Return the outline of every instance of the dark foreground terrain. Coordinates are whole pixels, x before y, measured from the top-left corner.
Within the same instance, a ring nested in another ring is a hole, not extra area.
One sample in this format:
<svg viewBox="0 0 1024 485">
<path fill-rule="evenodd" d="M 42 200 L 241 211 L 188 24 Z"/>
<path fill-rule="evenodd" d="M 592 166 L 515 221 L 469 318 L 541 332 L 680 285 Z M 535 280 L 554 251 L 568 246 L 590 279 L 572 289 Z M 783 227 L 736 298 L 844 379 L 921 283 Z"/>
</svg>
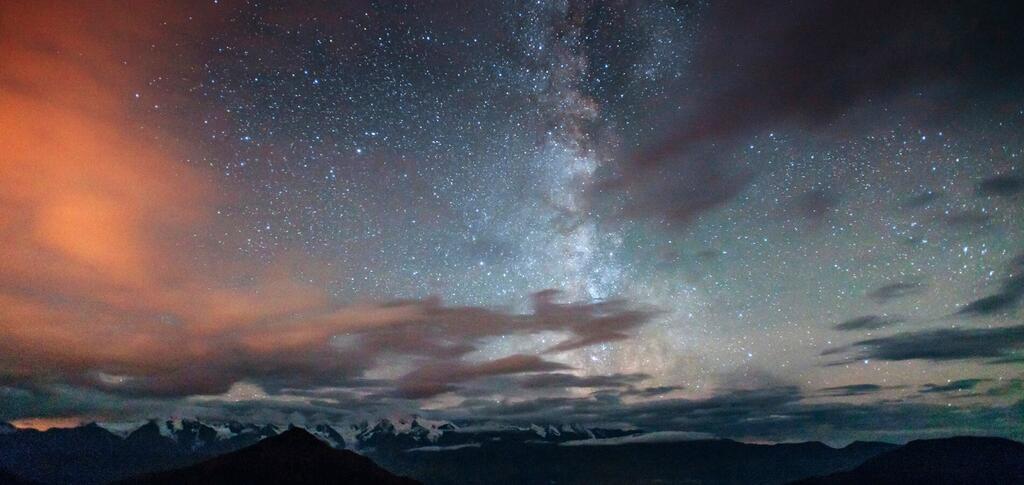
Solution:
<svg viewBox="0 0 1024 485">
<path fill-rule="evenodd" d="M 237 424 L 207 425 L 194 421 L 149 422 L 126 434 L 115 434 L 97 424 L 43 432 L 20 430 L 0 435 L 0 484 L 96 484 L 113 482 L 125 484 L 216 483 L 312 483 L 541 484 L 789 484 L 816 485 L 823 484 L 1024 484 L 1024 444 L 1005 439 L 965 437 L 914 441 L 903 446 L 877 442 L 856 442 L 839 449 L 816 442 L 766 445 L 719 439 L 648 443 L 640 430 L 599 430 L 575 426 L 483 429 L 459 428 L 447 422 L 385 421 L 345 429 L 322 425 L 301 429 Z"/>
<path fill-rule="evenodd" d="M 846 448 L 836 449 L 817 442 L 792 444 L 758 445 L 726 440 L 700 440 L 671 443 L 636 443 L 613 445 L 568 446 L 553 444 L 486 443 L 479 447 L 468 447 L 451 450 L 374 454 L 376 460 L 389 469 L 401 474 L 415 477 L 429 484 L 586 484 L 615 483 L 783 484 L 797 479 L 849 469 L 894 446 L 886 443 L 856 443 Z"/>
<path fill-rule="evenodd" d="M 995 438 L 955 437 L 955 438 L 913 441 L 901 447 L 874 457 L 854 469 L 818 478 L 803 480 L 793 485 L 848 485 L 865 484 L 888 485 L 975 485 L 998 484 L 1024 484 L 1024 444 L 1009 440 Z"/>
</svg>

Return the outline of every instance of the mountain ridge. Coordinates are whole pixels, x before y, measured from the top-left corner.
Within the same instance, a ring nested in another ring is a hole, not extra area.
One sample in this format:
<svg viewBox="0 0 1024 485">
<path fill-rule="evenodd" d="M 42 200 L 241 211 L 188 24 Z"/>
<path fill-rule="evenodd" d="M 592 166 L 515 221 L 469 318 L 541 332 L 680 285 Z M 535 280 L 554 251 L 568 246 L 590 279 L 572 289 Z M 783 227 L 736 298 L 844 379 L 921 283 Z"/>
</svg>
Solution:
<svg viewBox="0 0 1024 485">
<path fill-rule="evenodd" d="M 391 474 L 368 458 L 348 450 L 337 449 L 303 429 L 293 427 L 277 435 L 265 439 L 253 445 L 180 469 L 155 473 L 127 479 L 118 483 L 123 485 L 202 484 L 243 484 L 266 483 L 314 484 L 333 483 L 399 485 L 415 485 L 421 482 Z"/>
<path fill-rule="evenodd" d="M 798 481 L 791 485 L 852 485 L 866 483 L 881 485 L 948 485 L 979 485 L 996 483 L 1007 484 L 1024 484 L 1024 443 L 996 437 L 958 436 L 938 439 L 913 440 L 902 446 L 871 458 L 853 469 Z"/>
<path fill-rule="evenodd" d="M 849 471 L 881 455 L 907 446 L 914 451 L 917 440 L 904 445 L 859 440 L 838 448 L 816 441 L 768 444 L 745 443 L 741 441 L 700 438 L 700 433 L 645 432 L 638 429 L 614 429 L 565 424 L 518 426 L 503 424 L 460 425 L 411 417 L 341 425 L 323 423 L 304 427 L 304 432 L 329 448 L 356 450 L 385 469 L 432 484 L 503 483 L 600 483 L 607 482 L 654 483 L 660 480 L 694 480 L 709 484 L 757 483 L 777 485 Z M 97 484 L 126 479 L 137 474 L 179 469 L 261 443 L 301 427 L 232 422 L 206 422 L 188 419 L 168 419 L 131 424 L 93 423 L 77 427 L 42 431 L 22 429 L 0 435 L 0 467 L 22 478 L 45 483 Z"/>
</svg>

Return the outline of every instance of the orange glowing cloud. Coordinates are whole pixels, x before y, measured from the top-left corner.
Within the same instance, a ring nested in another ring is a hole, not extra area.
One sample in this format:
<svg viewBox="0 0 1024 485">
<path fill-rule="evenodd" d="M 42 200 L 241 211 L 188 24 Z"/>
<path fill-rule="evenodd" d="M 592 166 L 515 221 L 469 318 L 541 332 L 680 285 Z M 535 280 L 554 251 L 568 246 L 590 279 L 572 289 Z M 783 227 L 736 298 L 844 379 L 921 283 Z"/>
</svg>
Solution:
<svg viewBox="0 0 1024 485">
<path fill-rule="evenodd" d="M 221 393 L 240 380 L 296 385 L 334 385 L 378 365 L 383 355 L 402 354 L 441 361 L 460 372 L 433 376 L 433 385 L 444 389 L 446 379 L 466 380 L 473 371 L 485 376 L 562 367 L 527 356 L 545 365 L 494 369 L 483 363 L 467 371 L 456 362 L 483 339 L 499 334 L 565 330 L 586 343 L 624 337 L 621 332 L 642 323 L 647 315 L 597 307 L 556 305 L 546 293 L 540 313 L 531 319 L 477 308 L 445 308 L 436 300 L 340 305 L 321 285 L 308 281 L 321 265 L 306 258 L 283 255 L 269 266 L 218 250 L 210 243 L 219 196 L 217 176 L 183 160 L 202 157 L 171 142 L 179 134 L 139 129 L 140 114 L 133 110 L 132 86 L 152 75 L 140 49 L 174 43 L 154 27 L 175 16 L 143 2 L 58 2 L 16 1 L 0 3 L 0 192 L 0 384 L 32 385 L 67 384 L 118 393 L 174 396 Z M 359 343 L 341 350 L 332 340 L 342 335 Z M 186 28 L 185 22 L 164 29 Z"/>
<path fill-rule="evenodd" d="M 73 428 L 82 424 L 81 420 L 74 418 L 25 418 L 27 419 L 16 420 L 10 424 L 21 429 L 34 429 L 39 431 L 43 431 L 54 428 Z"/>
</svg>

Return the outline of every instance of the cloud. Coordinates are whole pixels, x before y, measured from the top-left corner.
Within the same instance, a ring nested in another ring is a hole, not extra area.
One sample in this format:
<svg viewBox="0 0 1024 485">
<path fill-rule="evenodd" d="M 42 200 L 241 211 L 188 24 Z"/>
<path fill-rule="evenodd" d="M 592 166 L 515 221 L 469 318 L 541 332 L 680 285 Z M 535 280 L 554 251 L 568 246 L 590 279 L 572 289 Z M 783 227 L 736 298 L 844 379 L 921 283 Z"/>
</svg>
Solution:
<svg viewBox="0 0 1024 485">
<path fill-rule="evenodd" d="M 956 314 L 962 315 L 973 316 L 999 314 L 1014 308 L 1020 299 L 1020 295 L 1003 293 L 987 296 L 973 301 L 963 306 Z"/>
<path fill-rule="evenodd" d="M 576 422 L 585 424 L 626 423 L 648 431 L 665 431 L 684 430 L 688 433 L 705 433 L 719 438 L 781 440 L 903 440 L 925 436 L 946 436 L 959 433 L 981 433 L 1021 439 L 1023 401 L 1006 406 L 956 407 L 943 404 L 914 403 L 903 400 L 862 403 L 807 403 L 803 392 L 794 385 L 751 389 L 720 389 L 708 397 L 692 399 L 676 398 L 627 404 L 610 396 L 571 398 L 536 398 L 525 401 L 501 401 L 485 400 L 464 403 L 460 407 L 440 411 L 443 415 L 526 425 L 532 422 Z"/>
<path fill-rule="evenodd" d="M 934 404 L 904 400 L 883 400 L 861 403 L 831 402 L 827 403 L 807 402 L 809 396 L 797 387 L 784 385 L 749 389 L 721 388 L 706 396 L 697 398 L 665 398 L 654 401 L 626 402 L 616 397 L 616 390 L 606 389 L 597 394 L 580 397 L 532 397 L 496 400 L 492 398 L 468 400 L 452 407 L 415 411 L 432 419 L 448 419 L 471 425 L 489 426 L 504 424 L 528 426 L 532 423 L 577 423 L 595 426 L 630 426 L 656 433 L 683 430 L 696 438 L 701 433 L 721 438 L 788 441 L 825 439 L 833 442 L 859 439 L 896 441 L 968 433 L 980 433 L 1021 439 L 1024 402 L 1019 400 L 1020 381 L 1011 379 L 992 387 L 1000 396 L 1018 399 L 1008 404 L 949 406 L 945 403 Z M 346 405 L 318 409 L 298 401 L 292 410 L 308 415 L 330 411 L 335 416 L 346 411 Z M 277 416 L 290 416 L 289 403 L 271 402 Z"/>
<path fill-rule="evenodd" d="M 973 379 L 964 379 L 952 381 L 945 384 L 925 384 L 919 392 L 923 394 L 957 392 L 973 390 L 980 384 L 990 381 L 992 379 L 983 379 L 975 378 Z"/>
<path fill-rule="evenodd" d="M 1013 356 L 1003 357 L 995 359 L 988 361 L 989 364 L 1009 364 L 1024 363 L 1024 355 Z"/>
<path fill-rule="evenodd" d="M 531 376 L 523 379 L 520 383 L 521 387 L 529 389 L 552 388 L 620 388 L 627 387 L 650 378 L 649 375 L 640 373 L 630 374 L 579 376 L 573 374 L 557 373 L 550 373 Z"/>
<path fill-rule="evenodd" d="M 134 323 L 112 314 L 100 313 L 120 341 L 142 343 L 110 350 L 97 341 L 88 340 L 86 346 L 78 333 L 61 333 L 76 315 L 58 313 L 34 326 L 33 332 L 49 331 L 48 340 L 9 338 L 0 344 L 10 358 L 0 360 L 6 371 L 24 379 L 44 381 L 61 380 L 112 392 L 143 396 L 177 396 L 224 393 L 234 382 L 247 380 L 269 388 L 340 385 L 356 382 L 365 371 L 383 364 L 383 357 L 409 356 L 421 362 L 421 370 L 396 381 L 404 395 L 428 396 L 454 389 L 451 384 L 482 376 L 564 369 L 568 367 L 529 355 L 470 365 L 459 360 L 490 338 L 502 335 L 563 331 L 569 336 L 554 349 L 577 348 L 586 344 L 629 337 L 625 332 L 648 320 L 647 313 L 631 310 L 622 303 L 560 304 L 546 297 L 533 314 L 510 314 L 477 307 L 445 307 L 435 299 L 338 306 L 327 298 L 306 298 L 304 294 L 319 294 L 317 288 L 292 287 L 292 282 L 216 292 L 196 297 L 189 308 L 152 315 L 134 314 Z M 11 299 L 1 314 L 11 322 L 34 318 L 51 310 L 44 305 L 30 305 Z M 278 295 L 252 307 L 208 303 L 225 299 L 257 300 L 265 291 Z M 52 347 L 54 338 L 79 344 L 75 355 L 66 345 Z M 170 314 L 178 324 L 167 324 L 161 320 Z M 149 326 L 137 323 L 146 316 L 154 321 Z M 32 349 L 21 348 L 27 342 L 38 342 Z M 420 381 L 418 392 L 413 392 L 415 381 Z"/>
<path fill-rule="evenodd" d="M 1024 51 L 1024 41 L 1007 16 L 1020 12 L 1014 2 L 994 2 L 983 7 L 968 1 L 928 2 L 914 0 L 862 2 L 855 11 L 842 2 L 803 0 L 788 3 L 783 10 L 771 1 L 727 1 L 714 4 L 697 51 L 695 73 L 713 86 L 695 106 L 692 115 L 657 153 L 665 153 L 670 146 L 685 149 L 690 142 L 707 138 L 727 138 L 752 131 L 762 124 L 790 121 L 817 123 L 829 120 L 869 97 L 884 98 L 927 82 L 947 82 L 955 95 L 973 95 L 1006 82 L 1019 83 L 1024 71 L 1020 56 Z M 654 155 L 651 163 L 664 160 Z"/>
<path fill-rule="evenodd" d="M 455 384 L 485 377 L 573 369 L 568 365 L 544 360 L 539 357 L 530 355 L 514 355 L 504 358 L 476 364 L 463 362 L 440 362 L 420 367 L 397 380 L 397 395 L 408 398 L 424 398 L 451 391 L 456 389 Z"/>
<path fill-rule="evenodd" d="M 875 315 L 867 315 L 848 320 L 837 324 L 834 328 L 841 331 L 870 330 L 874 330 L 883 328 L 905 321 L 901 318 Z"/>
<path fill-rule="evenodd" d="M 796 214 L 810 222 L 813 227 L 819 226 L 840 203 L 839 195 L 833 191 L 824 189 L 815 189 L 807 192 L 798 197 L 795 201 L 794 207 Z"/>
<path fill-rule="evenodd" d="M 992 218 L 990 214 L 979 211 L 966 210 L 955 212 L 946 212 L 936 216 L 939 220 L 943 222 L 952 228 L 968 230 L 985 229 L 990 225 Z"/>
<path fill-rule="evenodd" d="M 39 396 L 65 385 L 101 402 L 114 395 L 137 402 L 160 400 L 171 405 L 184 397 L 221 395 L 244 381 L 273 394 L 285 388 L 364 386 L 367 373 L 398 361 L 419 364 L 421 374 L 442 387 L 482 376 L 567 369 L 536 356 L 516 356 L 489 362 L 464 363 L 463 358 L 497 336 L 548 333 L 565 336 L 546 350 L 551 354 L 629 338 L 658 313 L 623 300 L 560 302 L 558 291 L 546 290 L 535 295 L 533 313 L 522 314 L 479 307 L 447 306 L 437 297 L 397 301 L 340 301 L 329 292 L 324 262 L 304 253 L 283 251 L 255 259 L 238 253 L 232 234 L 252 221 L 222 218 L 217 209 L 256 196 L 239 190 L 222 191 L 220 174 L 186 161 L 208 159 L 200 144 L 177 143 L 189 130 L 168 125 L 174 117 L 162 117 L 163 123 L 142 123 L 149 112 L 133 95 L 156 72 L 173 72 L 191 52 L 183 46 L 168 57 L 159 49 L 222 20 L 210 5 L 188 14 L 154 4 L 127 8 L 114 3 L 82 4 L 4 2 L 0 8 L 4 29 L 0 42 L 5 61 L 0 80 L 0 220 L 0 380 Z M 497 242 L 475 249 L 482 256 L 499 260 L 509 251 Z M 403 381 L 388 380 L 379 387 L 411 389 L 411 377 Z M 25 406 L 19 413 L 44 413 L 51 408 Z M 163 58 L 175 59 L 165 65 L 147 64 Z"/>
<path fill-rule="evenodd" d="M 1015 378 L 1011 379 L 1001 380 L 996 384 L 985 391 L 985 395 L 998 397 L 1007 396 L 1014 397 L 1024 395 L 1024 378 Z"/>
<path fill-rule="evenodd" d="M 971 316 L 984 316 L 1005 313 L 1017 307 L 1021 300 L 1024 299 L 1024 274 L 1017 274 L 1008 278 L 1001 284 L 1000 291 L 994 294 L 973 301 L 965 305 L 955 313 L 958 315 Z"/>
<path fill-rule="evenodd" d="M 786 2 L 729 0 L 712 4 L 698 25 L 695 50 L 687 67 L 685 94 L 666 103 L 664 112 L 652 111 L 650 125 L 661 128 L 640 151 L 623 155 L 624 164 L 622 184 L 636 201 L 630 215 L 684 223 L 735 198 L 760 170 L 743 163 L 749 159 L 739 149 L 757 136 L 770 131 L 796 129 L 822 135 L 842 124 L 844 137 L 857 128 L 857 111 L 871 111 L 871 125 L 908 109 L 895 101 L 900 94 L 913 93 L 913 113 L 935 120 L 956 116 L 958 104 L 991 100 L 1020 88 L 1024 70 L 1024 38 L 1012 19 L 1021 16 L 1021 5 L 1006 0 L 981 4 L 964 0 L 933 2 L 910 0 L 860 2 L 855 10 L 838 0 L 801 0 Z"/>
<path fill-rule="evenodd" d="M 1016 271 L 1020 271 L 1024 270 L 1024 251 L 1014 257 L 1008 265 L 1011 270 Z"/>
<path fill-rule="evenodd" d="M 872 384 L 855 384 L 851 385 L 829 387 L 821 389 L 822 393 L 829 396 L 843 397 L 864 395 L 877 393 L 885 389 L 883 386 Z"/>
<path fill-rule="evenodd" d="M 672 393 L 673 392 L 682 390 L 685 388 L 681 386 L 654 386 L 656 387 L 639 388 L 635 388 L 624 390 L 619 393 L 620 396 L 631 396 L 645 398 L 657 397 Z"/>
<path fill-rule="evenodd" d="M 534 295 L 534 304 L 535 310 L 531 326 L 539 330 L 549 330 L 566 329 L 572 332 L 574 336 L 550 348 L 547 352 L 554 353 L 572 350 L 600 343 L 610 342 L 629 338 L 629 332 L 649 321 L 660 312 L 649 309 L 636 309 L 628 308 L 624 300 L 612 300 L 599 303 L 573 304 L 562 304 L 555 301 L 560 292 L 552 290 L 545 290 Z"/>
<path fill-rule="evenodd" d="M 85 389 L 65 384 L 38 386 L 27 382 L 8 385 L 0 385 L 0 421 L 12 421 L 27 417 L 48 419 L 65 417 L 72 418 L 83 416 L 109 416 L 122 419 L 126 416 L 145 416 L 165 412 L 169 403 L 160 400 L 148 399 L 126 399 L 122 396 L 91 389 Z"/>
<path fill-rule="evenodd" d="M 930 206 L 933 203 L 941 199 L 945 196 L 944 192 L 931 190 L 926 190 L 907 199 L 902 205 L 904 207 L 908 209 L 913 209 Z"/>
<path fill-rule="evenodd" d="M 629 191 L 635 200 L 624 210 L 624 215 L 631 218 L 649 218 L 654 217 L 680 224 L 688 224 L 703 214 L 724 205 L 739 195 L 754 178 L 754 174 L 738 165 L 722 163 L 708 155 L 702 155 L 676 159 L 671 169 L 658 171 L 657 176 L 644 176 L 654 169 L 631 171 L 620 180 L 608 184 L 608 188 Z"/>
<path fill-rule="evenodd" d="M 661 431 L 611 438 L 599 438 L 580 440 L 575 440 L 559 443 L 559 446 L 608 446 L 638 443 L 671 443 L 685 441 L 706 440 L 715 438 L 715 436 L 709 433 L 678 431 Z"/>
<path fill-rule="evenodd" d="M 887 303 L 893 300 L 905 298 L 923 293 L 928 286 L 921 282 L 899 282 L 885 285 L 870 291 L 867 296 L 873 300 L 881 304 Z"/>
<path fill-rule="evenodd" d="M 985 179 L 978 184 L 977 191 L 979 195 L 988 196 L 1012 196 L 1024 192 L 1024 177 L 1017 175 L 1002 174 L 993 176 Z"/>
<path fill-rule="evenodd" d="M 862 340 L 842 350 L 859 349 L 857 356 L 850 360 L 871 359 L 894 361 L 915 360 L 946 361 L 970 359 L 995 359 L 1009 357 L 1024 347 L 1024 325 L 992 328 L 964 328 L 942 329 L 900 333 L 891 336 Z"/>
</svg>

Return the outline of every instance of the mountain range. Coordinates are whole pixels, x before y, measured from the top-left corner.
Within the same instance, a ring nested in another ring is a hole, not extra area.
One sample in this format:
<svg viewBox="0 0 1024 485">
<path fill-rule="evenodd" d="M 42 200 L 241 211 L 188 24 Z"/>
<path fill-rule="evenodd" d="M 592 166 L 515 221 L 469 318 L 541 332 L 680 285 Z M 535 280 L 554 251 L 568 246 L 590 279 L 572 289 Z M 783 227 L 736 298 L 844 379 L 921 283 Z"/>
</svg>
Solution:
<svg viewBox="0 0 1024 485">
<path fill-rule="evenodd" d="M 92 423 L 72 428 L 54 428 L 44 431 L 17 429 L 8 423 L 0 422 L 0 469 L 24 478 L 46 483 L 68 483 L 97 484 L 126 478 L 137 473 L 171 469 L 192 464 L 204 459 L 241 449 L 280 434 L 288 428 L 270 424 L 243 423 L 234 421 L 210 422 L 188 419 L 164 419 L 140 422 Z M 557 443 L 637 434 L 640 430 L 614 430 L 592 429 L 577 425 L 517 427 L 513 426 L 460 427 L 451 422 L 427 420 L 413 416 L 341 425 L 321 423 L 305 426 L 308 432 L 336 449 L 349 449 L 368 454 L 403 455 L 407 450 L 471 446 L 488 441 Z"/>
<path fill-rule="evenodd" d="M 903 446 L 879 442 L 855 442 L 838 449 L 818 442 L 754 444 L 676 432 L 647 433 L 637 429 L 594 428 L 570 424 L 518 426 L 502 425 L 467 425 L 409 417 L 343 425 L 315 424 L 302 428 L 232 422 L 206 423 L 194 420 L 156 420 L 140 423 L 93 423 L 73 428 L 42 431 L 19 429 L 0 423 L 0 483 L 45 483 L 96 484 L 129 479 L 141 483 L 173 483 L 169 477 L 190 477 L 272 465 L 284 469 L 324 469 L 323 474 L 306 476 L 306 483 L 316 483 L 317 477 L 329 477 L 348 469 L 374 469 L 365 462 L 428 484 L 632 483 L 783 484 L 804 480 L 806 485 L 864 483 L 913 483 L 912 476 L 930 477 L 925 483 L 1024 483 L 1024 471 L 1024 444 L 996 438 L 956 438 L 916 441 Z M 307 452 L 319 457 L 309 463 L 301 461 Z M 270 469 L 259 476 L 275 477 Z M 935 476 L 959 479 L 944 482 Z M 288 449 L 307 450 L 296 455 Z M 992 482 L 993 476 L 1010 479 Z"/>
</svg>

